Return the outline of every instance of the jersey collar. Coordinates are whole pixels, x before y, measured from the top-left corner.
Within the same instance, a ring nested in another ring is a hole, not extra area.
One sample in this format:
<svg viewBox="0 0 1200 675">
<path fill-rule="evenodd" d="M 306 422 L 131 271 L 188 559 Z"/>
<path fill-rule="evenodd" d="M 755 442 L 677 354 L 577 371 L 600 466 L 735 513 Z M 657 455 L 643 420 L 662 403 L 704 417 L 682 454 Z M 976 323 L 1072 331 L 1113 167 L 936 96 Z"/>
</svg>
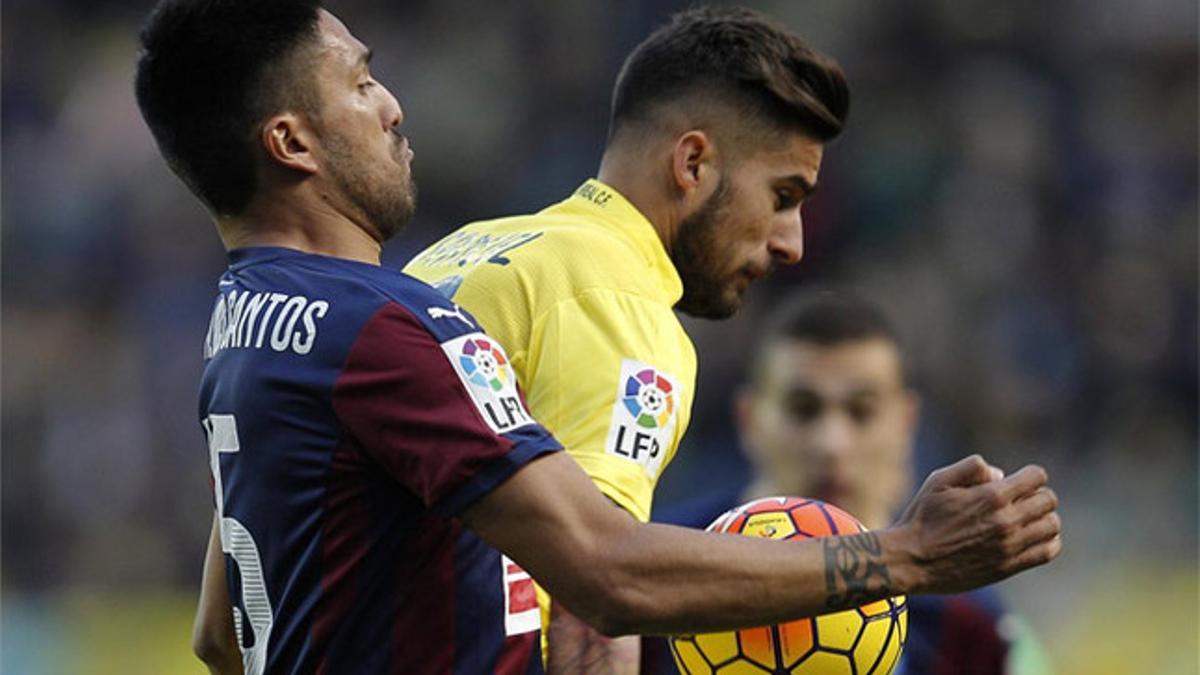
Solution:
<svg viewBox="0 0 1200 675">
<path fill-rule="evenodd" d="M 645 216 L 615 189 L 592 177 L 586 181 L 566 200 L 557 205 L 589 213 L 629 241 L 642 256 L 650 269 L 659 279 L 668 303 L 674 306 L 682 296 L 682 282 L 655 228 Z"/>
<path fill-rule="evenodd" d="M 275 246 L 253 246 L 228 250 L 226 254 L 230 264 L 230 269 L 236 271 L 248 266 L 267 262 L 281 258 L 300 258 L 310 255 L 299 250 Z"/>
</svg>

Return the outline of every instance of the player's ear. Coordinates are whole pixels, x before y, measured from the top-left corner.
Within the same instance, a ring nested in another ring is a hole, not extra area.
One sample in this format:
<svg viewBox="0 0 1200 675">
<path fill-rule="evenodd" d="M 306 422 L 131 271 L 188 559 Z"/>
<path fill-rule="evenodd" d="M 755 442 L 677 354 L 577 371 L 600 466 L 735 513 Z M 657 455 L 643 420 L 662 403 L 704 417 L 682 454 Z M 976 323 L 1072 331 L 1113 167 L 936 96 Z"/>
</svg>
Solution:
<svg viewBox="0 0 1200 675">
<path fill-rule="evenodd" d="M 312 151 L 314 138 L 309 126 L 295 113 L 281 113 L 270 118 L 261 128 L 260 140 L 268 158 L 278 165 L 308 174 L 315 174 L 318 170 L 318 164 Z"/>
<path fill-rule="evenodd" d="M 674 186 L 685 202 L 703 203 L 716 188 L 721 180 L 714 161 L 716 150 L 712 138 L 702 130 L 690 130 L 677 138 L 672 148 L 671 167 Z"/>
</svg>

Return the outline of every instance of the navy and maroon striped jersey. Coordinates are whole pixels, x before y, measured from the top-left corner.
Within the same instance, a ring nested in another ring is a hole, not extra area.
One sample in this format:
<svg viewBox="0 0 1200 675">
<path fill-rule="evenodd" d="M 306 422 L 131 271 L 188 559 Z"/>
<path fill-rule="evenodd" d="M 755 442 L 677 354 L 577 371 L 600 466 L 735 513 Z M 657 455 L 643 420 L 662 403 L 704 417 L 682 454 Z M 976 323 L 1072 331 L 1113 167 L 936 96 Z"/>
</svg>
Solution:
<svg viewBox="0 0 1200 675">
<path fill-rule="evenodd" d="M 541 673 L 538 612 L 531 579 L 520 568 L 461 526 L 454 516 L 540 454 L 560 449 L 556 440 L 529 416 L 503 349 L 481 332 L 473 318 L 428 286 L 401 273 L 368 264 L 277 248 L 233 250 L 229 270 L 223 275 L 205 345 L 206 366 L 200 394 L 200 416 L 209 441 L 212 476 L 233 611 L 247 673 Z"/>
</svg>

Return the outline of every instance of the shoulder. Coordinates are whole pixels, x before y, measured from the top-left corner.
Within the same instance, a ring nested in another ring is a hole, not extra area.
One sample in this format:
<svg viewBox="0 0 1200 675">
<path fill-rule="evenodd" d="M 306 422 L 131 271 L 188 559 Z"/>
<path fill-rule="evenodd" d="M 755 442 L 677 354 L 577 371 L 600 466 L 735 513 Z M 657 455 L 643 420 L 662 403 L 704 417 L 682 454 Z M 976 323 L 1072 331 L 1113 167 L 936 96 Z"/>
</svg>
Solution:
<svg viewBox="0 0 1200 675">
<path fill-rule="evenodd" d="M 442 339 L 478 328 L 472 319 L 428 286 L 397 271 L 365 263 L 280 248 L 259 248 L 233 251 L 234 263 L 220 280 L 204 351 L 208 359 L 227 349 L 286 352 L 324 363 L 340 363 L 345 352 L 384 308 L 393 307 L 412 324 Z M 442 316 L 457 316 L 464 325 L 460 328 L 438 320 Z"/>
<path fill-rule="evenodd" d="M 345 311 L 362 319 L 369 319 L 382 311 L 397 319 L 403 317 L 441 341 L 479 330 L 478 325 L 471 316 L 427 283 L 395 269 L 346 261 L 332 261 L 341 269 L 331 270 L 337 274 L 329 280 L 329 288 L 346 305 Z"/>
<path fill-rule="evenodd" d="M 431 282 L 453 277 L 476 284 L 501 285 L 521 284 L 531 291 L 559 296 L 572 294 L 595 287 L 621 287 L 626 276 L 621 272 L 637 254 L 627 241 L 613 231 L 590 219 L 569 214 L 541 213 L 470 223 L 450 234 L 415 257 L 406 267 L 405 271 Z"/>
<path fill-rule="evenodd" d="M 531 255 L 521 261 L 527 265 L 561 273 L 573 281 L 580 291 L 595 287 L 621 286 L 630 265 L 637 264 L 639 254 L 630 242 L 616 232 L 600 223 L 586 219 L 560 215 L 546 218 L 548 225 L 544 230 L 540 250 L 541 255 Z"/>
</svg>

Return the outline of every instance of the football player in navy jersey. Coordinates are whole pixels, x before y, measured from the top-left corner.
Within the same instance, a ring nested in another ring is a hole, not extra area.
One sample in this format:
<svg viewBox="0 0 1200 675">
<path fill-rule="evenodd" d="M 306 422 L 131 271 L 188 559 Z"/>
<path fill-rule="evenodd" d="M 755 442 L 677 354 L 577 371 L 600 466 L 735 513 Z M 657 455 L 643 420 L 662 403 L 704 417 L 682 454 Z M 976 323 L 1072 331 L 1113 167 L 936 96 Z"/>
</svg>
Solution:
<svg viewBox="0 0 1200 675">
<path fill-rule="evenodd" d="M 808 542 L 779 542 L 717 536 L 669 526 L 639 523 L 607 500 L 545 430 L 529 417 L 506 354 L 468 315 L 422 282 L 380 266 L 381 246 L 413 213 L 412 152 L 401 128 L 400 104 L 369 70 L 370 51 L 314 0 L 162 0 L 143 28 L 135 85 L 139 106 L 168 164 L 210 211 L 231 263 L 219 279 L 205 346 L 199 417 L 208 441 L 215 514 L 194 641 L 197 652 L 215 673 L 529 673 L 543 670 L 537 646 L 540 627 L 530 573 L 575 614 L 607 635 L 729 629 L 810 615 L 900 593 L 939 592 L 978 586 L 1052 560 L 1061 549 L 1056 501 L 1043 470 L 1032 466 L 1006 478 L 977 455 L 934 473 L 901 520 L 888 530 Z"/>
<path fill-rule="evenodd" d="M 656 512 L 656 521 L 703 528 L 725 511 L 747 501 L 778 494 L 817 498 L 845 509 L 872 529 L 886 527 L 911 491 L 912 457 L 920 400 L 909 384 L 897 334 L 879 308 L 849 294 L 801 293 L 787 301 L 769 318 L 752 362 L 748 380 L 736 398 L 736 414 L 741 442 L 752 467 L 751 481 Z M 993 675 L 1046 673 L 1038 647 L 1019 620 L 1005 612 L 1000 596 L 993 589 L 947 596 L 917 596 L 909 599 L 909 632 L 897 675 Z M 675 672 L 664 643 L 647 644 L 647 672 Z"/>
</svg>

